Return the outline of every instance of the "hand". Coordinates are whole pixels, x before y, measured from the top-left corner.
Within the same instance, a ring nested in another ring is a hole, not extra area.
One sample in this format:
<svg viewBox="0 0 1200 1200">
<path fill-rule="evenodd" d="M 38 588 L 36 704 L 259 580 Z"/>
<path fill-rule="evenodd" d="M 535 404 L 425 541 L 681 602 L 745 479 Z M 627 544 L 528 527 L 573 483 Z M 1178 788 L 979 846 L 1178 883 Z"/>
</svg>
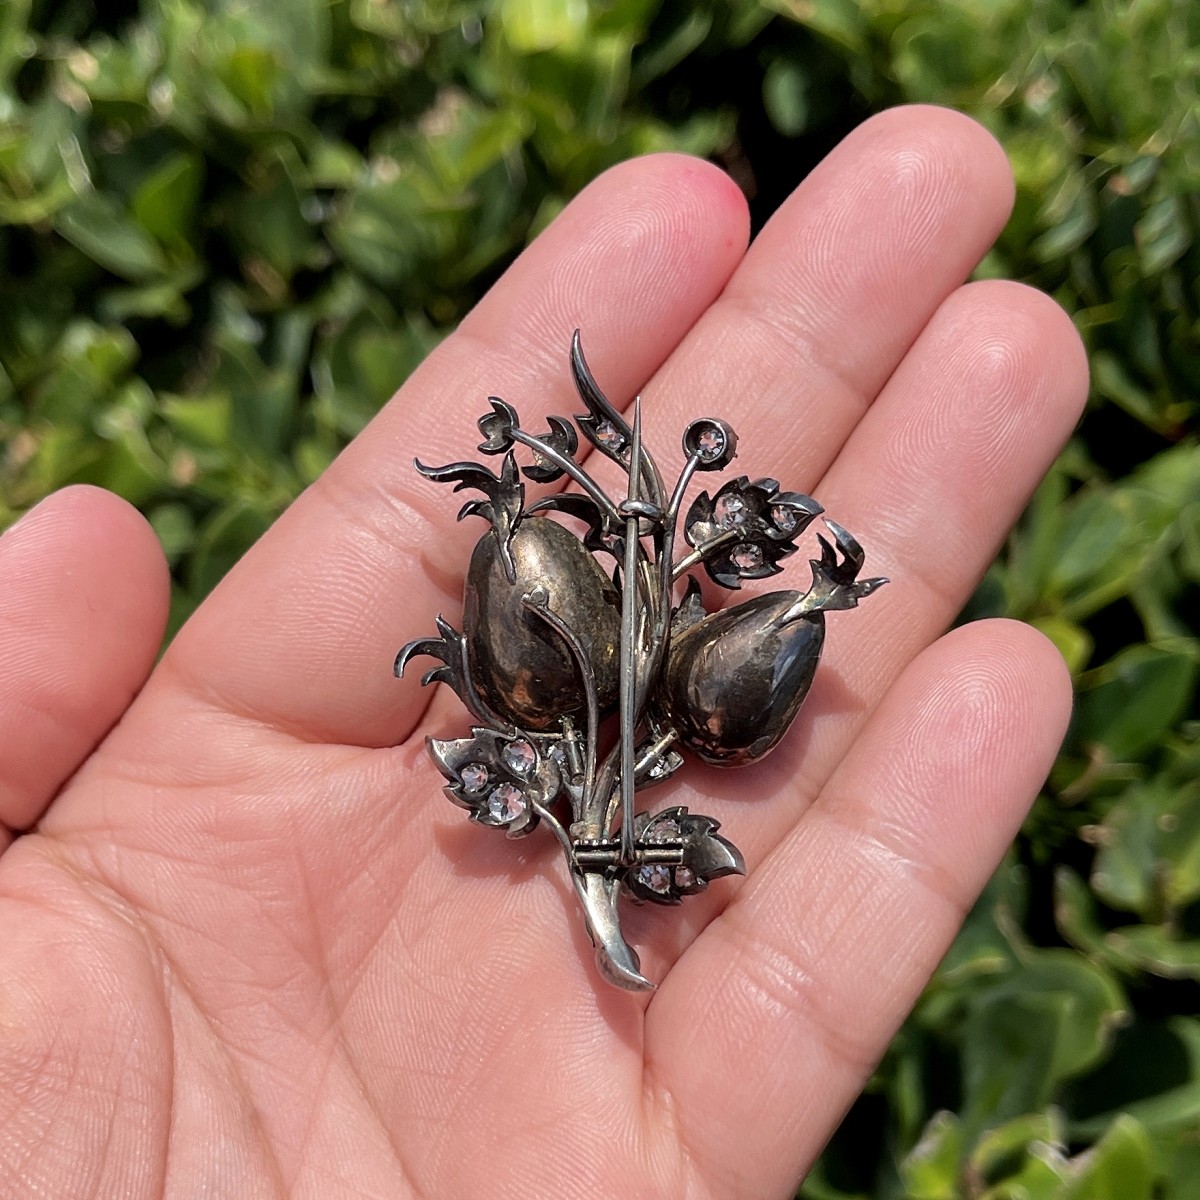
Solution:
<svg viewBox="0 0 1200 1200">
<path fill-rule="evenodd" d="M 166 616 L 166 570 L 149 528 L 115 496 L 78 487 L 49 498 L 0 540 L 0 816 L 3 853 L 0 876 L 0 1197 L 421 1196 L 787 1196 L 862 1085 L 1017 829 L 1055 754 L 1070 708 L 1069 677 L 1051 645 L 1027 626 L 988 620 L 943 635 L 1079 415 L 1087 367 L 1069 319 L 1046 297 L 1008 282 L 962 283 L 1006 220 L 1012 186 L 1001 151 L 982 129 L 948 111 L 909 108 L 868 121 L 805 181 L 747 252 L 745 202 L 725 175 L 697 160 L 661 155 L 620 165 L 586 189 L 403 388 L 379 417 L 229 575 L 150 672 Z M 595 375 L 621 404 L 642 388 L 648 441 L 665 462 L 691 416 L 720 415 L 739 431 L 743 468 L 811 493 L 867 547 L 867 571 L 893 583 L 856 613 L 832 615 L 827 652 L 797 725 L 770 759 L 734 773 L 700 767 L 668 785 L 673 801 L 716 816 L 747 855 L 749 878 L 722 880 L 675 912 L 628 910 L 624 929 L 658 991 L 627 995 L 599 983 L 558 847 L 549 836 L 508 843 L 467 822 L 443 797 L 422 740 L 466 731 L 459 702 L 390 675 L 396 648 L 459 612 L 462 574 L 482 525 L 454 522 L 455 505 L 410 465 L 463 458 L 490 393 L 510 400 L 526 420 L 576 410 L 565 352 L 578 325 Z"/>
</svg>

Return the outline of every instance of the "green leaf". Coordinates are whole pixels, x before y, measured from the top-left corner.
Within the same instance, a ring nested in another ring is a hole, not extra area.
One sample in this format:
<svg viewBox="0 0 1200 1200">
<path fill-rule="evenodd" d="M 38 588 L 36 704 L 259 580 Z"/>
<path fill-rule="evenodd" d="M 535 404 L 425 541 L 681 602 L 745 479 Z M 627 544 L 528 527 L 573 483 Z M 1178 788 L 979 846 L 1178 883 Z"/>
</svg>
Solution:
<svg viewBox="0 0 1200 1200">
<path fill-rule="evenodd" d="M 1100 846 L 1094 865 L 1091 880 L 1094 891 L 1110 906 L 1147 915 L 1157 906 L 1158 832 L 1157 822 L 1165 797 L 1154 782 L 1129 789 L 1122 801 L 1110 810 L 1097 835 Z"/>
<path fill-rule="evenodd" d="M 788 137 L 798 136 L 807 126 L 809 120 L 808 75 L 799 64 L 784 58 L 779 58 L 772 61 L 763 76 L 763 93 L 764 107 L 776 130 Z"/>
<path fill-rule="evenodd" d="M 1068 1169 L 1067 1159 L 1059 1148 L 1042 1143 L 1034 1143 L 1019 1169 L 1014 1175 L 982 1193 L 979 1200 L 1059 1200 Z"/>
<path fill-rule="evenodd" d="M 1062 656 L 1073 675 L 1078 674 L 1087 666 L 1092 654 L 1093 640 L 1086 628 L 1062 617 L 1054 616 L 1034 618 L 1032 624 L 1052 642 Z"/>
<path fill-rule="evenodd" d="M 956 1200 L 959 1195 L 958 1176 L 959 1163 L 964 1153 L 963 1130 L 956 1116 L 949 1112 L 939 1112 L 933 1116 L 920 1140 L 900 1164 L 901 1175 L 909 1200 Z"/>
<path fill-rule="evenodd" d="M 1125 1113 L 1156 1135 L 1178 1131 L 1193 1134 L 1200 1128 L 1200 1017 L 1176 1017 L 1169 1021 L 1169 1027 L 1184 1046 L 1186 1065 L 1186 1082 L 1148 1097 L 1128 1101 L 1121 1106 Z M 1071 1123 L 1071 1137 L 1078 1139 L 1097 1138 L 1120 1115 L 1110 1112 Z"/>
<path fill-rule="evenodd" d="M 0 8 L 0 86 L 6 90 L 10 75 L 24 61 L 23 47 L 27 36 L 27 28 L 31 7 L 31 0 L 9 0 L 6 4 Z"/>
<path fill-rule="evenodd" d="M 241 253 L 246 271 L 273 299 L 282 299 L 293 275 L 311 259 L 316 238 L 312 224 L 305 218 L 302 198 L 289 170 L 273 170 L 270 182 L 260 190 L 245 192 L 228 208 L 228 225 L 234 241 Z M 258 264 L 265 264 L 270 270 L 265 272 Z"/>
<path fill-rule="evenodd" d="M 1195 1181 L 1200 1178 L 1200 1142 L 1191 1131 L 1185 1131 L 1169 1139 L 1161 1137 L 1156 1139 L 1156 1146 L 1160 1159 L 1165 1165 L 1160 1190 L 1162 1197 L 1187 1199 L 1189 1191 L 1193 1190 Z"/>
<path fill-rule="evenodd" d="M 1080 741 L 1102 745 L 1113 759 L 1132 759 L 1143 752 L 1180 718 L 1192 700 L 1196 677 L 1195 653 L 1189 648 L 1177 649 L 1139 645 L 1122 651 L 1100 670 L 1080 697 L 1075 732 Z"/>
<path fill-rule="evenodd" d="M 1096 1145 L 1072 1161 L 1070 1180 L 1061 1194 L 1062 1200 L 1153 1200 L 1157 1174 L 1154 1151 L 1149 1137 L 1142 1125 L 1127 1114 L 1118 1117 Z"/>
<path fill-rule="evenodd" d="M 193 153 L 179 153 L 169 157 L 145 179 L 134 194 L 131 203 L 131 211 L 134 218 L 151 237 L 168 244 L 187 241 L 191 233 L 204 173 L 203 159 Z"/>
<path fill-rule="evenodd" d="M 497 11 L 507 41 L 518 53 L 529 54 L 577 43 L 587 27 L 588 11 L 585 0 L 499 0 Z"/>
<path fill-rule="evenodd" d="M 161 543 L 168 562 L 172 567 L 190 551 L 195 541 L 195 522 L 190 510 L 185 504 L 173 502 L 158 505 L 147 514 L 150 523 Z"/>
<path fill-rule="evenodd" d="M 1123 583 L 1134 575 L 1138 565 L 1136 559 L 1122 560 L 1123 543 L 1129 526 L 1130 514 L 1120 495 L 1112 490 L 1095 489 L 1081 494 L 1070 507 L 1065 520 L 1059 527 L 1059 554 L 1050 579 L 1052 586 L 1064 592 L 1095 585 L 1097 578 L 1109 574 L 1114 567 L 1124 572 L 1120 578 Z"/>
<path fill-rule="evenodd" d="M 1149 278 L 1159 274 L 1180 258 L 1190 246 L 1193 236 L 1183 204 L 1179 197 L 1167 195 L 1146 209 L 1134 228 L 1142 272 Z"/>
<path fill-rule="evenodd" d="M 47 365 L 50 369 L 48 376 L 39 382 L 32 396 L 31 410 L 37 417 L 64 424 L 75 423 L 83 425 L 89 422 L 97 405 L 107 399 L 135 361 L 139 347 L 127 329 L 119 327 L 106 328 L 80 318 L 71 322 L 64 330 Z"/>
<path fill-rule="evenodd" d="M 1125 1002 L 1120 990 L 1106 971 L 1067 951 L 1045 950 L 1034 953 L 1027 962 L 970 998 L 963 1046 L 964 1122 L 970 1131 L 980 1130 L 1044 1107 L 1061 1083 L 1089 1068 L 1105 1053 L 1113 1028 L 1125 1018 Z"/>
<path fill-rule="evenodd" d="M 631 81 L 632 86 L 636 91 L 664 75 L 682 62 L 702 45 L 712 28 L 713 22 L 712 14 L 701 9 L 693 9 L 684 15 L 668 36 L 639 57 Z"/>
<path fill-rule="evenodd" d="M 1189 777 L 1179 784 L 1165 772 L 1143 783 L 1130 787 L 1104 818 L 1096 836 L 1100 846 L 1093 870 L 1092 887 L 1110 906 L 1138 913 L 1147 920 L 1161 920 L 1165 911 L 1179 909 L 1200 898 L 1200 781 Z"/>
<path fill-rule="evenodd" d="M 994 874 L 967 916 L 952 946 L 937 969 L 936 983 L 954 991 L 978 978 L 1001 976 L 1014 967 L 1014 951 L 1008 932 L 1021 923 L 1027 902 L 1028 874 L 1025 868 L 1015 863 L 1010 855 Z M 935 987 L 927 997 L 927 1001 L 939 993 Z"/>
<path fill-rule="evenodd" d="M 1054 911 L 1057 928 L 1066 940 L 1092 958 L 1104 955 L 1103 932 L 1097 921 L 1093 894 L 1078 874 L 1066 866 L 1060 865 L 1055 868 L 1054 879 Z"/>
<path fill-rule="evenodd" d="M 1114 958 L 1126 965 L 1169 979 L 1188 979 L 1200 981 L 1200 940 L 1175 937 L 1170 930 L 1160 925 L 1123 926 L 1107 935 L 1106 942 Z"/>
<path fill-rule="evenodd" d="M 1160 399 L 1131 376 L 1126 365 L 1119 356 L 1102 348 L 1094 353 L 1091 360 L 1093 387 L 1098 394 L 1117 403 L 1127 412 L 1153 429 L 1163 429 L 1165 422 Z"/>
<path fill-rule="evenodd" d="M 272 114 L 275 84 L 282 74 L 282 68 L 275 54 L 265 47 L 241 46 L 231 50 L 223 64 L 222 79 L 229 91 L 244 107 L 254 117 L 266 117 Z"/>
<path fill-rule="evenodd" d="M 224 392 L 197 396 L 162 396 L 160 407 L 163 417 L 181 439 L 196 446 L 222 449 L 229 445 L 232 425 L 231 404 L 228 394 Z"/>
<path fill-rule="evenodd" d="M 141 227 L 124 215 L 114 198 L 100 193 L 88 193 L 60 210 L 54 218 L 54 227 L 62 236 L 95 262 L 118 276 L 137 282 L 148 280 L 165 272 L 167 268 L 166 260 L 157 244 Z"/>
<path fill-rule="evenodd" d="M 836 45 L 855 54 L 865 53 L 865 39 L 866 19 L 863 9 L 853 0 L 765 0 L 765 6 L 811 29 Z"/>
<path fill-rule="evenodd" d="M 445 106 L 444 123 L 436 135 L 427 136 L 424 150 L 448 196 L 456 196 L 486 172 L 516 150 L 532 130 L 532 121 L 526 113 L 512 109 L 496 112 L 455 104 Z"/>
<path fill-rule="evenodd" d="M 981 1179 L 992 1180 L 1011 1173 L 1016 1163 L 1023 1159 L 1032 1143 L 1045 1143 L 1061 1148 L 1064 1140 L 1063 1122 L 1056 1110 L 1022 1115 L 983 1134 L 971 1150 L 968 1161 L 971 1172 Z"/>
<path fill-rule="evenodd" d="M 1069 992 L 1020 995 L 990 994 L 973 1005 L 964 1032 L 963 1067 L 965 1099 L 964 1117 L 971 1135 L 1047 1104 L 1058 1081 L 1054 1063 L 1059 1044 L 1068 1037 L 1074 1006 Z"/>
</svg>

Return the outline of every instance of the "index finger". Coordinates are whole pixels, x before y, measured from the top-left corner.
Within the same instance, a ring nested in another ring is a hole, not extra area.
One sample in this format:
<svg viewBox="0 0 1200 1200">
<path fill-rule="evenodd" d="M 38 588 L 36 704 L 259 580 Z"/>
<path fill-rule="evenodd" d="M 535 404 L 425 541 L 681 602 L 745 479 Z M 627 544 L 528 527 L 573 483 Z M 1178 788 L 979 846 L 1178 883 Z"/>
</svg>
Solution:
<svg viewBox="0 0 1200 1200">
<path fill-rule="evenodd" d="M 483 532 L 474 521 L 456 526 L 457 501 L 413 471 L 414 453 L 430 464 L 463 458 L 463 437 L 494 392 L 514 402 L 528 420 L 578 404 L 565 366 L 572 330 L 583 329 L 589 357 L 616 401 L 622 402 L 648 379 L 719 292 L 746 248 L 748 220 L 744 197 L 726 174 L 700 160 L 667 153 L 621 164 L 587 187 L 505 275 L 451 337 L 428 358 L 375 420 L 228 576 L 178 636 L 163 662 L 166 683 L 184 686 L 218 706 L 312 740 L 371 746 L 400 741 L 427 703 L 414 678 L 397 683 L 389 667 L 402 642 L 430 632 L 439 607 L 456 614 L 470 546 Z"/>
</svg>

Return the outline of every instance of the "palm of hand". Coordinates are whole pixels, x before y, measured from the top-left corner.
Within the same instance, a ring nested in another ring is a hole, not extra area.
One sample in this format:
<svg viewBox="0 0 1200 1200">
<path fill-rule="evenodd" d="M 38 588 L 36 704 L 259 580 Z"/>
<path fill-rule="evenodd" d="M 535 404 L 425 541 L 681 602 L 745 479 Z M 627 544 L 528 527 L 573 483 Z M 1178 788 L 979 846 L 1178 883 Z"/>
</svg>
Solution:
<svg viewBox="0 0 1200 1200">
<path fill-rule="evenodd" d="M 0 543 L 5 757 L 0 823 L 37 830 L 12 842 L 0 861 L 0 1195 L 531 1195 L 785 1195 L 852 1099 L 1004 848 L 1054 754 L 1070 700 L 1061 663 L 1036 633 L 1005 621 L 974 624 L 938 640 L 1076 417 L 1086 373 L 1068 321 L 1045 298 L 1009 284 L 959 285 L 1004 219 L 1009 186 L 995 145 L 961 117 L 908 109 L 868 122 L 806 182 L 743 259 L 744 209 L 727 180 L 702 164 L 665 156 L 614 170 L 578 198 L 330 472 L 294 506 L 194 617 L 126 712 L 153 658 L 163 618 L 164 570 L 146 527 L 114 498 L 86 489 L 59 494 Z M 564 349 L 575 325 L 585 328 L 591 364 L 615 400 L 643 389 L 648 435 L 665 443 L 698 410 L 729 418 L 741 434 L 746 466 L 813 493 L 868 546 L 870 571 L 894 577 L 887 598 L 831 627 L 829 652 L 796 729 L 770 760 L 737 773 L 687 773 L 671 799 L 720 817 L 748 856 L 750 879 L 720 882 L 677 914 L 631 912 L 624 923 L 659 991 L 637 998 L 599 985 L 556 848 L 540 837 L 500 846 L 441 800 L 422 740 L 465 727 L 457 702 L 390 679 L 389 657 L 442 609 L 453 615 L 472 537 L 408 461 L 454 458 L 490 390 L 533 414 L 570 410 Z"/>
</svg>

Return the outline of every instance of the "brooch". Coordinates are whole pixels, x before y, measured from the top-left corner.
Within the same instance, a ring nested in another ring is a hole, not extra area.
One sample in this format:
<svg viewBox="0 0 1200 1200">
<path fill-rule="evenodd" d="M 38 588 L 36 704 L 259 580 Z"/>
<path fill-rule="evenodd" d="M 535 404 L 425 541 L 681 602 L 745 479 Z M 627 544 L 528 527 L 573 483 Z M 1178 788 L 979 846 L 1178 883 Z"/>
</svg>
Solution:
<svg viewBox="0 0 1200 1200">
<path fill-rule="evenodd" d="M 605 397 L 588 369 L 577 330 L 570 349 L 571 376 L 586 412 L 570 420 L 550 415 L 547 431 L 534 435 L 521 428 L 516 409 L 496 396 L 479 422 L 481 454 L 502 457 L 498 473 L 475 461 L 415 467 L 426 478 L 482 493 L 457 514 L 482 516 L 490 526 L 475 546 L 467 573 L 460 631 L 438 616 L 438 637 L 409 642 L 394 660 L 397 677 L 416 655 L 440 660 L 420 681 L 450 685 L 476 721 L 467 738 L 427 740 L 432 760 L 447 782 L 443 791 L 477 823 L 517 839 L 545 825 L 561 845 L 604 979 L 632 991 L 653 988 L 620 929 L 619 899 L 675 906 L 721 876 L 746 873 L 743 858 L 712 818 L 679 805 L 638 812 L 635 797 L 668 779 L 683 763 L 682 750 L 718 767 L 734 767 L 760 759 L 781 740 L 811 685 L 824 643 L 826 611 L 851 608 L 887 580 L 856 580 L 865 556 L 855 538 L 827 517 L 808 591 L 771 592 L 709 614 L 690 570 L 701 568 L 724 589 L 777 574 L 799 537 L 824 509 L 807 494 L 783 491 L 775 479 L 736 477 L 693 499 L 681 524 L 686 549 L 676 544 L 685 491 L 695 473 L 724 470 L 736 456 L 737 436 L 719 419 L 694 419 L 682 433 L 683 467 L 671 491 L 642 442 L 639 404 L 630 425 Z M 577 458 L 580 435 L 628 479 L 624 497 L 611 496 Z M 523 477 L 542 485 L 566 480 L 574 487 L 527 503 Z M 584 523 L 579 537 L 550 512 Z M 615 560 L 611 576 L 601 567 L 600 554 Z M 686 590 L 676 602 L 676 585 L 687 576 Z M 518 446 L 530 459 L 518 467 Z"/>
</svg>

